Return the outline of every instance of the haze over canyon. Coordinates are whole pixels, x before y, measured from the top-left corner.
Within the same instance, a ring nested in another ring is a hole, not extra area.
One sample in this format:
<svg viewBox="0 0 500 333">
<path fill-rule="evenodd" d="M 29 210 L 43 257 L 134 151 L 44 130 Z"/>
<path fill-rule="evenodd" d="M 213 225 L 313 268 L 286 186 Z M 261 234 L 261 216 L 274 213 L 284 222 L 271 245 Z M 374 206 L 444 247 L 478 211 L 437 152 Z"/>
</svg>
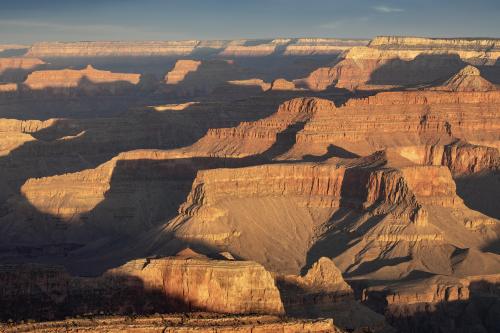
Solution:
<svg viewBox="0 0 500 333">
<path fill-rule="evenodd" d="M 0 332 L 500 332 L 500 38 L 443 38 L 380 36 L 372 39 L 294 38 L 222 40 L 37 42 L 30 45 L 0 44 Z"/>
</svg>

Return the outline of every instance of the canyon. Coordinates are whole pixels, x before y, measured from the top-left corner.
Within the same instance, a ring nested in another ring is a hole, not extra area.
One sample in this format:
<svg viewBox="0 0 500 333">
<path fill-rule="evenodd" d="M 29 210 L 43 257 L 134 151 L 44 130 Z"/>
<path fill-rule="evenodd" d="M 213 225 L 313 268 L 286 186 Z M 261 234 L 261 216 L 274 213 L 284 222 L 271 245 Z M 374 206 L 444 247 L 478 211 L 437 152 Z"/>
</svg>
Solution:
<svg viewBox="0 0 500 333">
<path fill-rule="evenodd" d="M 130 42 L 43 42 L 27 47 L 2 45 L 13 54 L 0 59 L 0 309 L 0 330 L 8 332 L 61 332 L 70 326 L 72 331 L 135 332 L 389 332 L 467 331 L 496 332 L 500 298 L 500 75 L 498 39 L 423 38 L 382 36 L 370 40 L 315 38 L 283 38 L 266 40 Z"/>
</svg>

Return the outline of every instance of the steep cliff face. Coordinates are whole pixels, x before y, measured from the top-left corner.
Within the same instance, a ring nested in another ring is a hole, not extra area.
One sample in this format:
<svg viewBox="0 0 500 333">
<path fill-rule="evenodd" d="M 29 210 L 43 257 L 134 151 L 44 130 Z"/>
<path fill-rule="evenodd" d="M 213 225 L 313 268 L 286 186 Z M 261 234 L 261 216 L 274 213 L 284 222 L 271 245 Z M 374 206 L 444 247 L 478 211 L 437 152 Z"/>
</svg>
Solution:
<svg viewBox="0 0 500 333">
<path fill-rule="evenodd" d="M 307 154 L 327 155 L 330 144 L 359 155 L 366 155 L 383 148 L 434 145 L 436 141 L 445 144 L 453 143 L 458 138 L 467 141 L 494 147 L 498 144 L 498 130 L 500 122 L 498 115 L 499 95 L 498 91 L 453 93 L 443 92 L 417 92 L 385 92 L 361 99 L 351 99 L 342 107 L 337 108 L 334 113 L 322 110 L 314 115 L 296 135 L 296 145 L 287 155 L 292 156 L 300 156 Z M 411 153 L 405 156 L 411 159 Z"/>
<path fill-rule="evenodd" d="M 167 299 L 171 299 L 174 306 L 179 304 L 179 310 L 183 309 L 190 310 L 197 309 L 210 312 L 229 313 L 247 313 L 282 314 L 284 311 L 279 292 L 270 273 L 265 270 L 261 265 L 253 262 L 225 261 L 190 259 L 175 259 L 164 259 L 138 260 L 130 262 L 123 266 L 112 270 L 105 274 L 116 275 L 124 274 L 138 278 L 144 283 L 144 287 L 159 290 L 166 295 Z"/>
<path fill-rule="evenodd" d="M 192 96 L 207 95 L 213 93 L 215 89 L 228 83 L 229 81 L 238 80 L 243 77 L 241 69 L 231 60 L 205 60 L 201 61 L 187 60 L 178 60 L 172 70 L 165 75 L 165 82 L 166 86 L 160 88 L 160 91 L 170 95 L 173 94 L 179 96 Z"/>
<path fill-rule="evenodd" d="M 0 272 L 1 288 L 0 303 L 4 309 L 10 309 L 0 315 L 3 320 L 18 316 L 30 316 L 30 318 L 51 319 L 103 311 L 113 314 L 120 314 L 165 312 L 200 311 L 239 314 L 283 314 L 283 306 L 273 278 L 261 265 L 251 262 L 177 258 L 172 258 L 135 260 L 107 272 L 103 276 L 92 278 L 71 277 L 62 267 L 29 264 L 9 265 L 1 266 Z M 144 302 L 136 304 L 137 297 L 142 297 Z"/>
<path fill-rule="evenodd" d="M 416 37 L 394 36 L 377 36 L 367 44 L 371 47 L 386 49 L 412 48 L 419 49 L 443 49 L 447 50 L 449 49 L 482 50 L 487 51 L 500 49 L 500 39 L 476 39 L 448 38 L 434 38 Z"/>
<path fill-rule="evenodd" d="M 292 43 L 286 46 L 285 55 L 323 55 L 338 54 L 352 47 L 357 46 L 363 46 L 367 44 L 369 40 L 357 40 L 337 39 L 315 38 L 301 38 Z"/>
<path fill-rule="evenodd" d="M 388 321 L 396 328 L 403 331 L 426 332 L 430 330 L 457 331 L 468 331 L 476 329 L 486 332 L 495 332 L 498 327 L 496 323 L 496 313 L 499 304 L 495 295 L 498 293 L 498 274 L 479 276 L 468 278 L 454 278 L 447 276 L 435 276 L 404 282 L 394 283 L 386 287 L 371 287 L 363 291 L 363 300 L 371 307 L 383 310 Z"/>
<path fill-rule="evenodd" d="M 199 154 L 208 154 L 208 156 L 233 157 L 242 157 L 264 153 L 272 157 L 283 153 L 292 146 L 295 139 L 295 135 L 314 114 L 320 110 L 335 110 L 335 105 L 331 101 L 315 98 L 296 98 L 285 102 L 280 105 L 277 112 L 266 118 L 253 122 L 241 122 L 237 127 L 227 128 L 210 129 L 205 137 L 200 140 L 187 150 Z"/>
<path fill-rule="evenodd" d="M 0 82 L 22 82 L 27 74 L 31 71 L 45 64 L 45 62 L 40 59 L 36 58 L 21 58 L 13 57 L 11 58 L 0 58 Z"/>
<path fill-rule="evenodd" d="M 341 250 L 336 260 L 342 269 L 356 272 L 367 261 L 384 253 L 395 242 L 401 246 L 394 254 L 404 251 L 413 251 L 411 244 L 416 243 L 426 251 L 432 248 L 447 248 L 447 244 L 456 242 L 465 246 L 477 246 L 486 242 L 497 221 L 467 208 L 456 194 L 456 188 L 448 168 L 443 166 L 416 166 L 407 161 L 401 162 L 383 153 L 378 153 L 368 158 L 360 158 L 345 165 L 332 163 L 318 164 L 310 163 L 269 165 L 245 168 L 206 170 L 198 173 L 186 202 L 180 207 L 180 215 L 165 227 L 183 242 L 203 244 L 208 247 L 223 248 L 239 256 L 265 263 L 266 267 L 279 272 L 296 272 L 305 261 L 304 254 L 311 245 L 320 253 L 327 253 L 329 247 L 317 241 L 318 233 L 325 228 L 322 237 L 343 237 L 341 232 L 329 232 L 328 224 L 340 223 L 349 237 L 359 233 L 358 242 Z M 447 219 L 452 219 L 454 227 L 466 232 L 483 230 L 484 234 L 478 234 L 468 240 L 454 232 L 448 235 L 449 227 L 440 220 L 441 211 L 446 212 Z M 350 222 L 329 220 L 331 212 L 353 209 L 361 215 L 351 215 Z M 296 244 L 293 251 L 282 252 L 290 241 Z M 382 272 L 386 277 L 404 273 Z M 417 252 L 414 259 L 426 261 L 433 258 L 421 259 Z M 259 239 L 259 248 L 252 246 L 255 239 Z M 280 238 L 275 237 L 276 230 L 280 230 Z M 279 209 L 285 209 L 287 213 L 278 213 Z"/>
<path fill-rule="evenodd" d="M 193 40 L 185 40 L 187 41 L 129 42 L 45 42 L 35 43 L 28 51 L 27 56 L 32 56 L 44 58 L 55 57 L 98 57 L 121 56 L 180 56 L 190 54 L 199 43 L 199 41 Z"/>
<path fill-rule="evenodd" d="M 165 77 L 165 84 L 177 84 L 182 81 L 183 81 L 186 76 L 191 72 L 193 72 L 197 70 L 201 63 L 201 61 L 187 60 L 180 60 L 176 62 L 174 67 Z"/>
<path fill-rule="evenodd" d="M 284 38 L 271 40 L 210 40 L 202 41 L 196 40 L 174 41 L 121 42 L 46 42 L 36 43 L 27 51 L 27 56 L 44 58 L 65 57 L 105 57 L 156 56 L 178 57 L 209 52 L 216 53 L 223 57 L 250 57 L 275 55 L 275 53 L 294 56 L 315 55 L 334 55 L 353 46 L 366 45 L 368 40 L 346 40 L 323 38 L 310 38 L 292 39 Z"/>
<path fill-rule="evenodd" d="M 420 84 L 431 83 L 437 80 L 448 78 L 462 68 L 464 63 L 470 63 L 493 66 L 500 55 L 497 39 L 440 39 L 397 37 L 377 37 L 366 46 L 354 47 L 347 51 L 342 60 L 334 66 L 321 68 L 311 73 L 304 83 L 314 90 L 323 90 L 331 86 L 350 89 L 377 89 L 395 86 L 411 86 Z"/>
</svg>

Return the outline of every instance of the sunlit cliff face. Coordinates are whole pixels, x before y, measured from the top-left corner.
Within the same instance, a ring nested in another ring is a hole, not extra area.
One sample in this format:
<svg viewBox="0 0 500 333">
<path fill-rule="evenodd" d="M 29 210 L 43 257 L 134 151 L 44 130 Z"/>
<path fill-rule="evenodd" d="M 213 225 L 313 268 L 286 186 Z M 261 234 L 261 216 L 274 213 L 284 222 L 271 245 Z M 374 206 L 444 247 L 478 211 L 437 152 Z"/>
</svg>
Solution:
<svg viewBox="0 0 500 333">
<path fill-rule="evenodd" d="M 20 54 L 0 53 L 0 287 L 0 321 L 33 319 L 37 321 L 57 320 L 89 314 L 115 315 L 114 319 L 93 318 L 92 325 L 100 330 L 173 331 L 177 329 L 223 332 L 228 330 L 288 332 L 391 331 L 413 332 L 467 330 L 472 327 L 495 333 L 500 273 L 499 239 L 500 93 L 499 48 L 497 39 L 438 39 L 407 37 L 379 37 L 369 41 L 320 38 L 283 38 L 263 40 L 132 42 L 42 42 L 29 47 Z M 33 324 L 32 328 L 55 332 L 68 321 Z M 0 324 L 0 330 L 16 332 L 28 327 Z M 90 327 L 83 317 L 71 325 Z M 161 320 L 152 313 L 172 313 Z"/>
</svg>

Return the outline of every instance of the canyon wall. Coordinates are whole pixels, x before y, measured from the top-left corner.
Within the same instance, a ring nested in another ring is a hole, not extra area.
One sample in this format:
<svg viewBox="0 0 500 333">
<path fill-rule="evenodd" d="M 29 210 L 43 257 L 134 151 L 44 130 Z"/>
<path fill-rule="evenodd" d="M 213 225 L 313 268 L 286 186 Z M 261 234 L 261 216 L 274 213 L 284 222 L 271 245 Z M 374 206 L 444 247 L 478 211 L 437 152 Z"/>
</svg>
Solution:
<svg viewBox="0 0 500 333">
<path fill-rule="evenodd" d="M 25 316 L 41 319 L 53 319 L 86 313 L 100 313 L 121 314 L 165 312 L 200 311 L 239 314 L 247 313 L 280 314 L 284 312 L 279 292 L 270 273 L 257 263 L 234 261 L 213 261 L 206 259 L 165 258 L 161 259 L 146 259 L 136 260 L 109 271 L 100 277 L 90 278 L 72 277 L 62 267 L 30 264 L 2 265 L 0 271 L 1 286 L 0 302 L 5 310 L 1 315 L 3 320 Z"/>
<path fill-rule="evenodd" d="M 332 67 L 323 67 L 316 70 L 305 79 L 299 82 L 314 90 L 324 90 L 329 87 L 353 89 L 375 89 L 395 87 L 413 86 L 421 84 L 430 84 L 440 80 L 446 80 L 467 64 L 471 64 L 492 67 L 496 66 L 496 62 L 500 55 L 497 39 L 440 39 L 397 37 L 377 37 L 366 46 L 357 46 L 348 50 L 341 61 Z"/>
</svg>

